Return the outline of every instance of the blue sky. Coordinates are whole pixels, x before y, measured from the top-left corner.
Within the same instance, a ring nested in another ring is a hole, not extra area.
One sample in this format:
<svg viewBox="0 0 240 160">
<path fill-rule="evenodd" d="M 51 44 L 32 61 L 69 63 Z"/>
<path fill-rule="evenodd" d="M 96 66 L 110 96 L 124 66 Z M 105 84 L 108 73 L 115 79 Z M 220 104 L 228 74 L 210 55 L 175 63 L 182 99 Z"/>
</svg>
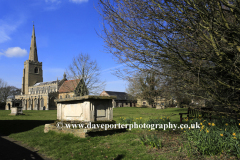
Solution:
<svg viewBox="0 0 240 160">
<path fill-rule="evenodd" d="M 30 46 L 33 23 L 32 21 L 34 21 L 38 55 L 38 60 L 43 63 L 43 82 L 59 79 L 61 79 L 64 72 L 71 63 L 74 56 L 76 56 L 80 53 L 88 53 L 93 60 L 96 60 L 101 69 L 101 79 L 106 81 L 106 85 L 105 90 L 114 91 L 125 91 L 127 84 L 126 82 L 113 75 L 114 69 L 119 69 L 124 66 L 116 62 L 111 54 L 104 52 L 104 41 L 96 34 L 101 32 L 102 28 L 102 19 L 97 10 L 96 9 L 98 0 L 1 0 L 0 3 L 0 78 L 7 82 L 9 84 L 20 88 L 22 81 L 24 62 L 28 59 Z"/>
</svg>

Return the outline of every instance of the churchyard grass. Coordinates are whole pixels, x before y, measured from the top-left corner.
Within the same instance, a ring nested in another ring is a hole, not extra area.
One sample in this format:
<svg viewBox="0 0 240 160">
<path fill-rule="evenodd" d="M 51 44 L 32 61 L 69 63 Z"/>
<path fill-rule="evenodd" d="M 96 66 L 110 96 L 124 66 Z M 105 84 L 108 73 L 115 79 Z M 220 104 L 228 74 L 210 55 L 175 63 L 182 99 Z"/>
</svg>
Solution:
<svg viewBox="0 0 240 160">
<path fill-rule="evenodd" d="M 231 159 L 237 159 L 236 156 L 232 156 L 225 151 L 222 152 L 216 155 L 203 155 L 195 143 L 197 135 L 193 137 L 193 132 L 201 131 L 195 129 L 189 130 L 184 130 L 178 129 L 174 131 L 170 130 L 162 131 L 164 130 L 133 129 L 127 132 L 104 136 L 81 138 L 75 137 L 69 134 L 61 134 L 50 131 L 49 133 L 44 133 L 44 124 L 51 123 L 56 119 L 56 111 L 22 111 L 27 115 L 13 116 L 7 116 L 11 111 L 0 111 L 0 133 L 25 143 L 37 149 L 42 153 L 54 159 Z M 125 108 L 114 108 L 113 113 L 114 117 L 113 119 L 118 123 L 123 122 L 123 118 L 135 120 L 142 123 L 162 117 L 165 118 L 169 117 L 171 123 L 179 123 L 179 117 L 178 113 L 187 112 L 187 109 L 171 108 L 160 110 L 149 108 L 133 108 L 127 107 Z M 236 133 L 236 137 L 238 138 L 240 134 Z M 163 121 L 167 122 L 167 118 Z M 193 138 L 188 139 L 188 136 Z M 189 121 L 185 121 L 187 124 Z"/>
</svg>

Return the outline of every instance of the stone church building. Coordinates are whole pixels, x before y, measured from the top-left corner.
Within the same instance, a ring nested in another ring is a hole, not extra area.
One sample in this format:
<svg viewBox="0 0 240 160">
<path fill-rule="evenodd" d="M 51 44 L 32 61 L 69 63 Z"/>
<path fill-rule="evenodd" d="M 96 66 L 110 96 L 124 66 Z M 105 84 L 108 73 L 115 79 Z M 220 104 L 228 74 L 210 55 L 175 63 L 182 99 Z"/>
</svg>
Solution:
<svg viewBox="0 0 240 160">
<path fill-rule="evenodd" d="M 76 86 L 75 83 L 69 83 L 69 82 L 66 78 L 65 72 L 62 80 L 51 81 L 47 82 L 43 82 L 43 77 L 42 62 L 38 62 L 38 58 L 35 33 L 34 24 L 32 33 L 30 51 L 29 55 L 29 59 L 24 62 L 24 67 L 23 71 L 22 84 L 21 95 L 16 95 L 15 98 L 11 99 L 7 99 L 5 110 L 10 110 L 12 106 L 20 106 L 24 107 L 21 109 L 26 110 L 49 110 L 56 109 L 56 104 L 53 100 L 59 98 L 59 94 L 62 94 L 68 97 L 73 96 L 73 92 Z M 63 92 L 59 93 L 59 90 L 63 84 L 68 84 L 66 85 L 71 87 L 67 90 L 65 89 L 61 89 L 62 91 Z M 70 80 L 73 81 L 75 80 Z"/>
</svg>

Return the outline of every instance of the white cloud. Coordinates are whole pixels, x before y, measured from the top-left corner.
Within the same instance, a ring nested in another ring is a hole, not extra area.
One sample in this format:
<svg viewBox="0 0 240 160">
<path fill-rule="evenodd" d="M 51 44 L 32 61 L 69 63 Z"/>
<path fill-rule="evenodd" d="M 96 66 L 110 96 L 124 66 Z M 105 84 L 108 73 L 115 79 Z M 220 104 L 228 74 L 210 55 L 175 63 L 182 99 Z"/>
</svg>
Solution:
<svg viewBox="0 0 240 160">
<path fill-rule="evenodd" d="M 113 70 L 114 69 L 119 68 L 125 65 L 126 64 L 123 64 L 113 67 L 105 69 L 99 72 L 103 73 L 106 72 L 107 73 Z"/>
<path fill-rule="evenodd" d="M 68 0 L 71 2 L 75 3 L 79 3 L 88 2 L 88 0 Z"/>
<path fill-rule="evenodd" d="M 46 2 L 49 3 L 47 2 L 56 3 L 61 3 L 61 1 L 59 0 L 45 0 L 45 2 Z"/>
<path fill-rule="evenodd" d="M 50 11 L 52 11 L 60 8 L 61 0 L 45 0 L 46 4 L 47 2 L 47 7 L 45 7 L 45 10 Z"/>
<path fill-rule="evenodd" d="M 11 47 L 13 48 L 8 48 L 5 52 L 1 53 L 0 51 L 0 55 L 3 55 L 7 57 L 22 57 L 26 55 L 27 55 L 27 53 L 26 49 L 22 49 L 19 47 Z"/>
<path fill-rule="evenodd" d="M 2 27 L 0 27 L 0 43 L 2 43 L 6 41 L 11 39 L 7 34 L 4 28 Z"/>
<path fill-rule="evenodd" d="M 10 33 L 14 31 L 17 27 L 17 25 L 10 25 L 5 22 L 2 20 L 0 20 L 0 25 L 1 23 L 0 28 L 0 43 L 2 43 L 6 41 L 11 40 L 11 38 L 9 36 Z"/>
<path fill-rule="evenodd" d="M 0 43 L 7 42 L 5 41 L 11 40 L 11 37 L 9 35 L 13 32 L 22 24 L 25 19 L 26 18 L 22 15 L 18 15 L 20 16 L 16 19 L 15 17 L 14 19 L 10 17 L 4 19 L 0 19 Z"/>
</svg>

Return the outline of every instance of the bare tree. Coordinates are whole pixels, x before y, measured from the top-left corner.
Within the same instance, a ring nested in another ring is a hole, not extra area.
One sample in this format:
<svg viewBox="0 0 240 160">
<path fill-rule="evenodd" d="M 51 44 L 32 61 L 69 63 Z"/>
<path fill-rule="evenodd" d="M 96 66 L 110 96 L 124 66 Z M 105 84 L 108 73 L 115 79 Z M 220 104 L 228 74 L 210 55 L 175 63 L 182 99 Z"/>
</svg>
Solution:
<svg viewBox="0 0 240 160">
<path fill-rule="evenodd" d="M 132 79 L 129 79 L 128 84 L 127 92 L 132 95 L 133 95 L 137 98 L 143 99 L 147 100 L 150 105 L 153 105 L 154 101 L 154 99 L 161 95 L 160 89 L 161 87 L 161 78 L 159 75 L 155 75 L 154 72 L 147 73 L 141 72 L 137 72 Z"/>
<path fill-rule="evenodd" d="M 70 65 L 67 71 L 68 78 L 73 79 L 78 79 L 81 83 L 83 85 L 80 85 L 77 92 L 79 95 L 94 94 L 98 94 L 104 90 L 105 86 L 105 82 L 100 80 L 100 69 L 98 66 L 96 61 L 91 60 L 89 55 L 81 53 L 77 56 L 73 58 L 72 64 Z"/>
<path fill-rule="evenodd" d="M 6 102 L 6 98 L 7 98 L 5 95 L 7 85 L 8 87 L 7 83 L 8 82 L 6 82 L 1 79 L 0 80 L 0 102 Z"/>
<path fill-rule="evenodd" d="M 1 102 L 5 103 L 7 99 L 8 98 L 10 98 L 8 97 L 14 98 L 14 96 L 19 94 L 21 93 L 21 89 L 18 88 L 14 86 L 9 86 L 6 81 L 5 83 L 1 78 L 0 80 L 0 102 Z"/>
<path fill-rule="evenodd" d="M 221 0 L 209 1 L 201 0 L 197 1 L 181 0 L 148 0 L 142 1 L 110 0 L 100 0 L 100 12 L 104 19 L 104 35 L 102 36 L 109 52 L 113 54 L 118 59 L 119 63 L 124 63 L 131 68 L 142 70 L 153 70 L 160 75 L 167 76 L 172 84 L 176 82 L 175 88 L 184 94 L 192 94 L 192 96 L 202 97 L 206 99 L 213 100 L 225 106 L 238 107 L 240 98 L 240 69 L 239 71 L 240 61 L 239 57 L 240 49 L 240 22 L 240 3 L 235 0 Z"/>
</svg>

